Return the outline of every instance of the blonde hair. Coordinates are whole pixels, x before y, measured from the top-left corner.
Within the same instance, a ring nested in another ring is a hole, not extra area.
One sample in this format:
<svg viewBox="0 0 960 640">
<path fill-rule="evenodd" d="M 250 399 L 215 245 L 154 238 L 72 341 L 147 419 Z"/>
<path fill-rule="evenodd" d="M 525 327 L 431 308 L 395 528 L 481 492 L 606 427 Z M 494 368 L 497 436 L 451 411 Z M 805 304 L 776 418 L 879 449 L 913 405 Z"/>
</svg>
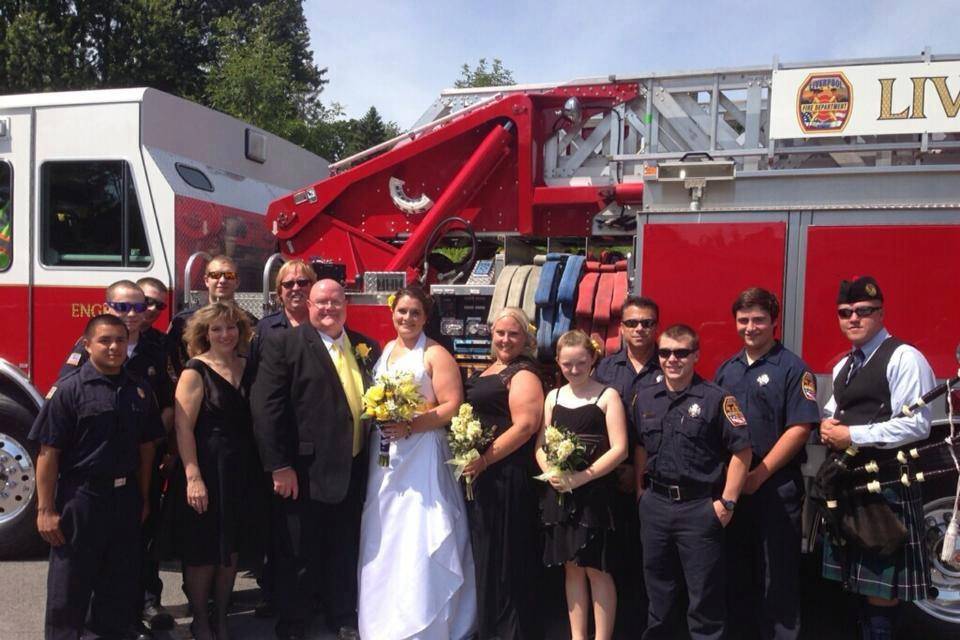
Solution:
<svg viewBox="0 0 960 640">
<path fill-rule="evenodd" d="M 579 347 L 587 351 L 591 356 L 595 360 L 602 355 L 602 351 L 593 339 L 582 330 L 577 329 L 568 331 L 561 336 L 557 341 L 556 350 L 557 358 L 559 358 L 560 353 L 563 348 L 570 347 L 574 348 Z"/>
<path fill-rule="evenodd" d="M 209 328 L 214 322 L 221 319 L 237 325 L 239 332 L 237 347 L 238 353 L 245 353 L 252 337 L 252 329 L 245 313 L 233 301 L 221 301 L 209 304 L 197 310 L 188 321 L 183 335 L 183 339 L 190 357 L 204 353 L 211 348 L 208 336 Z"/>
<path fill-rule="evenodd" d="M 312 266 L 301 259 L 294 259 L 284 263 L 280 268 L 275 279 L 275 288 L 278 298 L 281 293 L 282 283 L 286 276 L 291 272 L 300 269 L 311 282 L 311 286 L 316 283 L 318 278 Z"/>
<path fill-rule="evenodd" d="M 509 318 L 515 321 L 519 326 L 525 338 L 525 344 L 522 354 L 531 358 L 535 358 L 537 347 L 536 337 L 532 330 L 532 326 L 524 311 L 516 307 L 505 307 L 496 313 L 491 324 L 491 332 L 498 322 L 503 319 Z M 493 344 L 491 344 L 491 353 L 495 355 Z"/>
</svg>

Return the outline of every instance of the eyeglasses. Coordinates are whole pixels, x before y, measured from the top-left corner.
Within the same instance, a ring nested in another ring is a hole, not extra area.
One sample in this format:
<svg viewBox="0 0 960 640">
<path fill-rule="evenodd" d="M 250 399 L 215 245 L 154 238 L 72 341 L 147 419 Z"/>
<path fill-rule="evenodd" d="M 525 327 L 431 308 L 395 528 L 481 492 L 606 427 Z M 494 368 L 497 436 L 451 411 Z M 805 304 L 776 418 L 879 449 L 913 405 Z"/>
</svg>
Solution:
<svg viewBox="0 0 960 640">
<path fill-rule="evenodd" d="M 145 300 L 146 307 L 152 310 L 161 311 L 167 308 L 167 304 L 163 301 L 147 296 Z"/>
<path fill-rule="evenodd" d="M 107 301 L 106 305 L 110 308 L 118 313 L 125 314 L 132 310 L 136 313 L 143 313 L 148 307 L 147 302 L 134 302 L 136 303 L 125 302 Z"/>
<path fill-rule="evenodd" d="M 281 286 L 286 290 L 290 290 L 296 285 L 301 288 L 305 288 L 313 282 L 307 278 L 302 278 L 298 279 L 283 281 L 281 282 Z"/>
<path fill-rule="evenodd" d="M 675 356 L 678 360 L 682 360 L 688 357 L 693 353 L 697 351 L 697 349 L 684 348 L 678 349 L 671 349 L 661 348 L 656 351 L 660 359 L 668 360 L 671 356 Z"/>
<path fill-rule="evenodd" d="M 872 316 L 873 314 L 882 309 L 882 307 L 874 306 L 859 306 L 861 307 L 843 308 L 839 308 L 837 311 L 839 318 L 848 319 L 852 317 L 855 312 L 858 317 L 864 318 Z"/>
<path fill-rule="evenodd" d="M 218 280 L 221 278 L 228 280 L 236 280 L 237 276 L 236 272 L 232 271 L 209 271 L 206 273 L 206 277 L 214 280 Z"/>
<path fill-rule="evenodd" d="M 625 327 L 633 329 L 637 327 L 638 325 L 645 329 L 650 329 L 658 323 L 656 319 L 643 318 L 645 319 L 630 319 L 624 320 L 620 323 Z"/>
</svg>

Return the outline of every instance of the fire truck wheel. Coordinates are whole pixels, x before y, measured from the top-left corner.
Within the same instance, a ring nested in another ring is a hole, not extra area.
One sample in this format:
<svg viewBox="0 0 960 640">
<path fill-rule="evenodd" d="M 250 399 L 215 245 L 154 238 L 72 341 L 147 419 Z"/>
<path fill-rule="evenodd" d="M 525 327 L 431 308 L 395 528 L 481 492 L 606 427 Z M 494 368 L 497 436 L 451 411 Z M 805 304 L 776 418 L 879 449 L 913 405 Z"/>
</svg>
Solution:
<svg viewBox="0 0 960 640">
<path fill-rule="evenodd" d="M 36 493 L 35 464 L 38 448 L 26 439 L 33 420 L 32 413 L 19 403 L 0 392 L 0 559 L 22 558 L 42 549 L 42 541 L 36 531 Z"/>
<path fill-rule="evenodd" d="M 924 502 L 924 539 L 931 567 L 932 586 L 936 588 L 938 593 L 936 598 L 917 602 L 913 614 L 925 613 L 924 627 L 931 631 L 939 630 L 956 632 L 960 619 L 960 563 L 955 564 L 943 562 L 940 557 L 946 531 L 952 515 L 955 485 L 951 480 L 949 490 L 938 494 L 943 497 Z"/>
</svg>

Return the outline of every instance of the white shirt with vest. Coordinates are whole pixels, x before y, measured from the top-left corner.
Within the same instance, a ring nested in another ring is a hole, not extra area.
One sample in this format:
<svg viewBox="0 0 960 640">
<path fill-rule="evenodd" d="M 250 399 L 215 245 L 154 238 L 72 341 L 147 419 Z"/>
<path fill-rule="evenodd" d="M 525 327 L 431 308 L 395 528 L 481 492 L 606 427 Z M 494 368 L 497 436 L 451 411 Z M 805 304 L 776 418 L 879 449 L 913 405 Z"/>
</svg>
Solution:
<svg viewBox="0 0 960 640">
<path fill-rule="evenodd" d="M 904 407 L 912 404 L 936 385 L 936 380 L 932 369 L 923 354 L 910 345 L 902 344 L 894 350 L 886 367 L 886 375 L 890 392 L 892 414 L 896 415 Z M 890 448 L 925 439 L 930 433 L 930 411 L 927 406 L 908 417 L 891 418 L 885 421 L 862 425 L 850 425 L 850 437 L 854 445 Z M 859 348 L 865 356 L 862 366 L 868 363 L 882 343 L 891 335 L 885 328 Z M 822 410 L 824 418 L 833 418 L 837 407 L 836 398 L 832 395 Z M 833 369 L 831 380 L 835 380 L 851 355 L 840 360 Z"/>
</svg>

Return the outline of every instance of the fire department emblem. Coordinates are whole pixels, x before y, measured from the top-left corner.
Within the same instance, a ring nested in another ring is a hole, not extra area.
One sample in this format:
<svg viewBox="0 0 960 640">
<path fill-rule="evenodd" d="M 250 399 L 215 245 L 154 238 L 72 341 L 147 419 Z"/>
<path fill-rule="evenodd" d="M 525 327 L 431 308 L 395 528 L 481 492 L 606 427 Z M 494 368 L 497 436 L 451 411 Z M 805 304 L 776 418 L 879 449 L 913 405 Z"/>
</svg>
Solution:
<svg viewBox="0 0 960 640">
<path fill-rule="evenodd" d="M 735 397 L 731 395 L 724 398 L 722 408 L 725 416 L 733 427 L 742 427 L 746 425 L 747 421 L 738 404 Z"/>
<path fill-rule="evenodd" d="M 699 417 L 701 413 L 701 408 L 698 404 L 694 403 L 694 404 L 690 405 L 688 409 L 688 415 L 694 418 Z"/>
<path fill-rule="evenodd" d="M 763 386 L 767 385 L 770 380 L 769 375 L 765 373 L 758 376 L 757 381 L 758 385 Z"/>
<path fill-rule="evenodd" d="M 871 283 L 867 283 L 865 286 L 865 291 L 868 295 L 872 296 L 876 296 L 877 294 L 877 288 Z"/>
<path fill-rule="evenodd" d="M 847 124 L 851 112 L 852 100 L 851 84 L 842 72 L 810 74 L 803 82 L 798 92 L 797 103 L 797 113 L 800 126 L 804 133 L 839 134 Z"/>
<path fill-rule="evenodd" d="M 816 383 L 814 376 L 808 371 L 803 374 L 801 381 L 801 387 L 804 397 L 811 401 L 815 401 L 817 396 Z"/>
</svg>

